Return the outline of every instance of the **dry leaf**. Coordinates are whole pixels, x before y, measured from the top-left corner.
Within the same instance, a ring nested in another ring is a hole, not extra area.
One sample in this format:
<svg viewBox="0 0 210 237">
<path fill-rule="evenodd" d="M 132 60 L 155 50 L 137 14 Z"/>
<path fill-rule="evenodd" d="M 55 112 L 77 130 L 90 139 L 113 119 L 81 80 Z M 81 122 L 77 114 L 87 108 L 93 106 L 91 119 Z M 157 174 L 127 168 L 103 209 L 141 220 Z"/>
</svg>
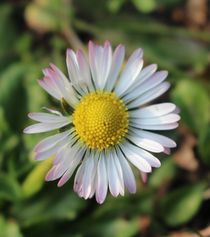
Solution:
<svg viewBox="0 0 210 237">
<path fill-rule="evenodd" d="M 189 27 L 190 26 L 194 28 L 198 28 L 205 25 L 207 21 L 207 13 L 208 5 L 207 0 L 189 0 L 187 1 L 186 10 L 186 14 Z"/>
<path fill-rule="evenodd" d="M 184 169 L 189 171 L 193 171 L 197 170 L 199 165 L 194 153 L 193 149 L 197 142 L 196 139 L 192 133 L 186 128 L 182 127 L 180 130 L 181 134 L 184 136 L 183 141 L 180 148 L 178 150 L 173 156 L 173 158 L 176 164 L 180 167 Z"/>
</svg>

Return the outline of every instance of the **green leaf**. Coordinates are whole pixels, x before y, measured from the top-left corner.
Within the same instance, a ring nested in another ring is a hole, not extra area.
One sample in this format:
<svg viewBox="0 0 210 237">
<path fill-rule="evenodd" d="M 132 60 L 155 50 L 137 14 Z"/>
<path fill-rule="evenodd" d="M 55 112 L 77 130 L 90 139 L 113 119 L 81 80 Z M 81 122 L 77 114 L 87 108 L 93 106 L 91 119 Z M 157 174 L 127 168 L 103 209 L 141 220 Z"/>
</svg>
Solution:
<svg viewBox="0 0 210 237">
<path fill-rule="evenodd" d="M 194 65 L 194 66 L 193 70 L 195 67 L 200 70 L 200 67 L 205 68 L 205 67 L 208 63 L 208 55 L 207 55 L 205 47 L 199 42 L 195 41 L 191 39 L 187 39 L 180 37 L 167 37 L 163 36 L 165 37 L 161 37 L 156 40 L 153 46 L 153 50 L 159 54 L 161 58 L 165 58 L 170 61 L 169 62 L 178 66 L 182 65 L 183 66 L 189 66 L 187 67 Z"/>
<path fill-rule="evenodd" d="M 135 6 L 140 12 L 147 13 L 154 11 L 156 8 L 156 0 L 132 0 L 132 1 Z"/>
<path fill-rule="evenodd" d="M 172 226 L 178 226 L 187 222 L 191 220 L 198 211 L 202 202 L 203 193 L 204 189 L 204 185 L 202 184 L 194 184 L 194 185 L 182 187 L 178 189 L 174 190 L 167 194 L 168 195 L 162 199 L 161 205 L 160 212 L 164 221 L 165 221 L 167 225 Z"/>
<path fill-rule="evenodd" d="M 96 224 L 98 225 L 91 227 L 93 228 L 88 228 L 88 232 L 87 230 L 89 236 L 98 236 L 105 237 L 109 236 L 118 237 L 131 237 L 138 233 L 139 227 L 139 223 L 138 218 L 134 218 L 130 220 L 126 220 L 122 218 L 116 218 L 116 219 L 105 221 L 98 223 Z M 103 232 L 101 231 L 102 229 L 103 231 Z"/>
<path fill-rule="evenodd" d="M 2 106 L 4 110 L 4 114 L 10 127 L 16 131 L 22 132 L 22 128 L 25 120 L 27 99 L 26 94 L 24 88 L 24 77 L 28 69 L 26 65 L 22 63 L 15 63 L 17 64 L 13 64 L 2 74 L 0 82 L 0 105 Z"/>
<path fill-rule="evenodd" d="M 108 0 L 107 3 L 108 8 L 110 11 L 110 12 L 114 13 L 118 12 L 125 2 L 125 0 Z"/>
<path fill-rule="evenodd" d="M 157 0 L 158 5 L 161 6 L 171 7 L 171 8 L 176 6 L 184 2 L 181 0 L 169 0 L 171 1 L 165 0 Z"/>
<path fill-rule="evenodd" d="M 205 164 L 206 164 L 210 166 L 210 147 L 209 143 L 210 139 L 210 124 L 209 124 L 207 129 L 203 130 L 199 138 L 198 143 L 198 149 L 201 156 L 201 158 Z"/>
<path fill-rule="evenodd" d="M 138 215 L 141 213 L 146 214 L 150 214 L 153 212 L 154 194 L 154 190 L 153 190 L 149 188 L 143 188 L 140 190 L 134 195 L 128 194 L 124 197 L 113 198 L 110 194 L 107 198 L 106 202 L 99 208 L 95 210 L 93 217 L 96 219 L 103 219 L 105 215 L 107 219 L 119 216 L 129 216 Z"/>
<path fill-rule="evenodd" d="M 8 152 L 12 152 L 10 151 L 12 150 L 18 145 L 19 139 L 17 135 L 13 134 L 9 134 L 8 136 L 2 138 L 2 143 L 1 141 L 0 146 L 2 153 Z"/>
<path fill-rule="evenodd" d="M 200 83 L 191 79 L 181 79 L 177 84 L 175 88 L 172 92 L 172 99 L 177 105 L 181 110 L 181 117 L 183 122 L 195 132 L 198 134 L 202 133 L 202 131 L 206 130 L 209 122 L 210 116 L 210 102 L 208 94 L 204 86 Z"/>
<path fill-rule="evenodd" d="M 24 181 L 22 185 L 23 193 L 24 197 L 28 198 L 32 196 L 41 190 L 45 181 L 45 177 L 49 169 L 51 168 L 52 164 L 52 158 L 50 159 L 48 159 L 38 164 L 29 174 Z"/>
<path fill-rule="evenodd" d="M 20 231 L 18 224 L 13 220 L 10 220 L 6 221 L 1 215 L 0 218 L 0 236 L 3 237 L 23 237 L 23 236 Z"/>
<path fill-rule="evenodd" d="M 15 179 L 8 174 L 1 173 L 0 176 L 0 201 L 3 200 L 15 201 L 21 198 L 22 194 L 21 189 L 19 185 Z"/>
<path fill-rule="evenodd" d="M 13 60 L 14 56 L 16 56 L 14 53 L 14 47 L 17 37 L 18 33 L 17 32 L 17 28 L 18 28 L 15 24 L 12 19 L 12 10 L 11 4 L 1 4 L 0 11 L 1 20 L 0 29 L 0 70 L 3 69 Z"/>
<path fill-rule="evenodd" d="M 160 168 L 155 170 L 151 175 L 149 178 L 149 185 L 156 188 L 160 187 L 160 186 L 166 182 L 168 182 L 174 178 L 177 172 L 176 166 L 171 157 L 168 157 L 166 161 L 165 159 L 164 163 L 163 161 Z"/>
<path fill-rule="evenodd" d="M 1 138 L 1 133 L 3 132 L 7 132 L 9 130 L 9 126 L 6 120 L 4 111 L 2 107 L 0 107 L 0 132 L 1 130 L 0 136 Z"/>
<path fill-rule="evenodd" d="M 2 107 L 0 107 L 0 141 L 1 139 L 0 146 L 0 164 L 1 162 L 1 157 L 7 152 L 9 152 L 15 148 L 18 144 L 18 142 L 19 140 L 17 135 L 12 133 L 10 130 L 10 128 L 7 120 L 6 120 L 4 111 Z"/>
<path fill-rule="evenodd" d="M 46 190 L 37 194 L 36 198 L 29 199 L 15 206 L 13 210 L 13 215 L 15 215 L 23 226 L 27 227 L 35 225 L 41 225 L 54 222 L 68 220 L 72 220 L 76 219 L 82 209 L 87 205 L 86 201 L 78 197 L 72 190 L 72 184 L 70 185 L 66 184 L 65 186 L 60 189 L 54 184 L 49 184 L 49 183 L 45 185 Z"/>
</svg>

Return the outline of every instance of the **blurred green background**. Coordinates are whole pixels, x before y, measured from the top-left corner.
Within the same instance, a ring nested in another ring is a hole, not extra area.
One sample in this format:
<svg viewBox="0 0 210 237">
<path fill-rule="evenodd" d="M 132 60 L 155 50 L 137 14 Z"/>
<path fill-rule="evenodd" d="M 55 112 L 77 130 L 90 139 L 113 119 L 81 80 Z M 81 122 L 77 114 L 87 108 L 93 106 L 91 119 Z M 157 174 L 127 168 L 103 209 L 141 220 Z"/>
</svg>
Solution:
<svg viewBox="0 0 210 237">
<path fill-rule="evenodd" d="M 0 237 L 83 237 L 87 236 L 112 237 L 154 237 L 158 236 L 183 237 L 210 236 L 210 100 L 210 2 L 206 0 L 123 0 L 36 0 L 32 1 L 20 0 L 1 0 L 0 5 Z M 174 132 L 165 133 L 177 141 L 178 146 L 169 157 L 165 155 L 161 157 L 162 166 L 151 174 L 147 184 L 143 184 L 137 174 L 138 193 L 134 195 L 128 194 L 120 198 L 109 197 L 103 205 L 98 205 L 94 199 L 86 201 L 78 197 L 72 190 L 72 180 L 63 187 L 57 189 L 56 182 L 44 183 L 44 177 L 51 164 L 50 161 L 42 162 L 33 161 L 31 152 L 36 142 L 40 140 L 44 135 L 23 135 L 22 131 L 30 122 L 27 117 L 28 111 L 38 111 L 44 106 L 55 108 L 59 105 L 45 93 L 37 84 L 37 79 L 42 77 L 42 69 L 52 62 L 57 65 L 65 71 L 65 50 L 69 47 L 75 49 L 79 47 L 86 49 L 87 42 L 91 39 L 101 44 L 107 38 L 115 46 L 120 43 L 126 44 L 127 56 L 136 48 L 141 46 L 145 50 L 145 65 L 152 63 L 157 63 L 160 69 L 165 69 L 169 71 L 169 80 L 172 84 L 171 90 L 157 101 L 173 101 L 180 107 L 182 119 L 179 128 Z"/>
</svg>

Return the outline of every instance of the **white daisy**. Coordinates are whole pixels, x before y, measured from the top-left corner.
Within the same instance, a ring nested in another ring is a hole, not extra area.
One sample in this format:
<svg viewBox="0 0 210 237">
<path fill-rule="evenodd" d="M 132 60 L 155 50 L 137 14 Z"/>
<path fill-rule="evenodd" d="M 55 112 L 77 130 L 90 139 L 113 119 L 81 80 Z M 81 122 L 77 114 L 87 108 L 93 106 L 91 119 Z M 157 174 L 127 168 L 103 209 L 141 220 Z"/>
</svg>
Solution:
<svg viewBox="0 0 210 237">
<path fill-rule="evenodd" d="M 70 49 L 67 50 L 66 62 L 69 75 L 68 79 L 54 64 L 43 70 L 44 77 L 38 84 L 52 96 L 62 102 L 62 108 L 67 109 L 62 113 L 49 109 L 45 112 L 39 113 L 29 113 L 29 118 L 39 122 L 26 128 L 24 132 L 29 134 L 46 132 L 59 129 L 59 133 L 43 140 L 34 148 L 36 160 L 44 160 L 53 155 L 55 156 L 53 165 L 46 177 L 47 181 L 59 179 L 58 187 L 67 182 L 75 171 L 74 189 L 81 198 L 92 198 L 94 194 L 98 203 L 103 203 L 109 190 L 113 196 L 124 195 L 125 187 L 131 193 L 136 193 L 136 185 L 134 175 L 130 164 L 134 165 L 141 173 L 143 179 L 146 180 L 146 174 L 152 171 L 152 167 L 160 167 L 160 161 L 151 153 L 170 153 L 170 149 L 176 146 L 175 142 L 169 138 L 146 130 L 169 130 L 177 127 L 179 118 L 178 110 L 173 103 L 161 103 L 153 105 L 146 104 L 160 96 L 169 89 L 169 83 L 164 81 L 168 74 L 165 70 L 156 72 L 158 66 L 153 64 L 143 68 L 143 49 L 136 49 L 128 60 L 124 68 L 122 69 L 124 59 L 125 49 L 123 45 L 119 45 L 113 53 L 110 43 L 106 41 L 104 46 L 96 45 L 90 41 L 89 46 L 89 56 L 88 60 L 81 50 L 75 52 Z"/>
</svg>

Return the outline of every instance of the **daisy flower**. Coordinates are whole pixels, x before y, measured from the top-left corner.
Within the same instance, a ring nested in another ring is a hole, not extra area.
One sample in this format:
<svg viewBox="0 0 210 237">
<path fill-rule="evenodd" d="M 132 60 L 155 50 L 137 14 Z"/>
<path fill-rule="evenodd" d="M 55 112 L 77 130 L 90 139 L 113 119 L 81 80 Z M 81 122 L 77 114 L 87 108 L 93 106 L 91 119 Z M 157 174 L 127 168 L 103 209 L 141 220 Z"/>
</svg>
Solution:
<svg viewBox="0 0 210 237">
<path fill-rule="evenodd" d="M 106 41 L 102 47 L 89 41 L 89 53 L 88 58 L 80 49 L 75 53 L 72 49 L 67 49 L 66 60 L 68 72 L 68 78 L 53 64 L 43 70 L 44 78 L 39 81 L 40 86 L 61 103 L 62 113 L 51 109 L 46 109 L 47 112 L 29 113 L 29 118 L 39 122 L 26 128 L 24 132 L 29 134 L 46 132 L 54 130 L 59 132 L 55 135 L 49 136 L 37 144 L 34 150 L 36 160 L 44 160 L 54 155 L 53 165 L 46 176 L 46 181 L 58 180 L 58 186 L 65 184 L 75 172 L 74 185 L 74 190 L 81 197 L 86 199 L 95 196 L 98 203 L 103 203 L 109 190 L 113 196 L 124 195 L 125 188 L 131 193 L 136 193 L 136 184 L 131 165 L 135 166 L 140 172 L 144 181 L 147 174 L 151 172 L 153 167 L 158 168 L 162 163 L 151 153 L 170 153 L 170 149 L 176 146 L 175 142 L 169 138 L 152 131 L 168 130 L 177 128 L 179 119 L 178 110 L 173 103 L 163 103 L 148 105 L 148 103 L 160 96 L 169 89 L 170 84 L 164 81 L 168 75 L 167 71 L 157 71 L 157 65 L 153 64 L 143 68 L 143 49 L 135 50 L 123 68 L 125 49 L 123 45 L 118 45 L 113 53 L 110 43 Z"/>
</svg>

